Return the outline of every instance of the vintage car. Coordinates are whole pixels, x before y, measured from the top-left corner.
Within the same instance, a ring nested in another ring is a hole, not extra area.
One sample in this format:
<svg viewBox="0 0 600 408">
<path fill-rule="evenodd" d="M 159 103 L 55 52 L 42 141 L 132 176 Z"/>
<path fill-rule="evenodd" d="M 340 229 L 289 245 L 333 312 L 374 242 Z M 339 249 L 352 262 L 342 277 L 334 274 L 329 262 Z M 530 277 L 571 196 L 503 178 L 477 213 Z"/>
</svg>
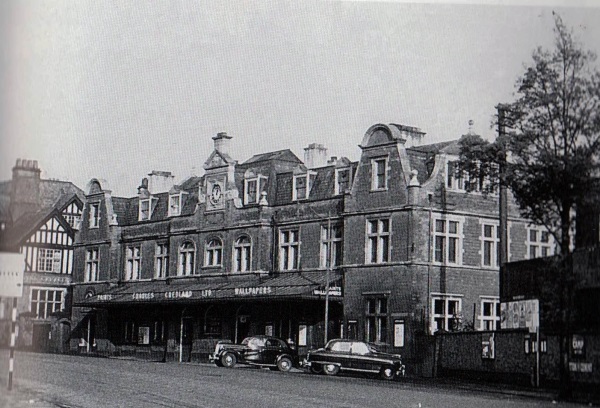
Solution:
<svg viewBox="0 0 600 408">
<path fill-rule="evenodd" d="M 238 363 L 261 367 L 267 367 L 273 370 L 277 370 L 285 372 L 298 365 L 298 356 L 296 350 L 289 345 L 286 341 L 275 337 L 263 335 L 257 335 L 245 338 L 240 344 L 234 344 L 229 341 L 220 341 L 216 344 L 214 353 L 209 356 L 209 360 L 213 362 L 220 367 L 232 368 Z"/>
<path fill-rule="evenodd" d="M 374 346 L 366 342 L 360 341 L 341 339 L 333 339 L 328 342 L 324 348 L 309 351 L 306 357 L 302 362 L 302 366 L 307 368 L 313 373 L 324 373 L 328 375 L 336 375 L 341 371 L 370 373 L 377 374 L 382 378 L 387 380 L 391 380 L 405 374 L 405 367 L 402 362 L 400 355 L 390 354 L 377 351 Z"/>
</svg>

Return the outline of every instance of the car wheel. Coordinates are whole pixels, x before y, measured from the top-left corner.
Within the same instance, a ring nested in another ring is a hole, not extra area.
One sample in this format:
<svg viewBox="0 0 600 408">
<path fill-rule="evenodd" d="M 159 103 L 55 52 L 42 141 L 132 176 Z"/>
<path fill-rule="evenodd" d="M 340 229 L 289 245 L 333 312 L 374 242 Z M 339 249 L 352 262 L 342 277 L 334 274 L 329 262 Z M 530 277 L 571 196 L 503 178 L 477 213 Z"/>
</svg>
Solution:
<svg viewBox="0 0 600 408">
<path fill-rule="evenodd" d="M 319 364 L 312 364 L 310 368 L 310 372 L 314 374 L 322 374 L 323 372 L 323 367 Z"/>
<path fill-rule="evenodd" d="M 221 359 L 216 359 L 218 360 L 214 360 L 214 364 L 218 367 L 223 367 L 223 365 L 220 360 Z"/>
<path fill-rule="evenodd" d="M 323 367 L 323 371 L 326 375 L 330 375 L 333 376 L 338 374 L 339 370 L 339 366 L 338 366 L 334 364 L 324 364 Z"/>
<path fill-rule="evenodd" d="M 290 371 L 293 366 L 292 360 L 290 358 L 286 357 L 281 357 L 277 363 L 277 366 L 280 372 L 286 372 Z"/>
<path fill-rule="evenodd" d="M 233 368 L 236 364 L 237 363 L 237 359 L 235 355 L 233 353 L 227 352 L 222 356 L 220 360 L 222 365 L 225 367 L 229 368 Z"/>
<path fill-rule="evenodd" d="M 381 378 L 385 380 L 393 380 L 395 377 L 395 371 L 393 367 L 389 366 L 383 366 L 381 369 L 380 374 Z"/>
</svg>

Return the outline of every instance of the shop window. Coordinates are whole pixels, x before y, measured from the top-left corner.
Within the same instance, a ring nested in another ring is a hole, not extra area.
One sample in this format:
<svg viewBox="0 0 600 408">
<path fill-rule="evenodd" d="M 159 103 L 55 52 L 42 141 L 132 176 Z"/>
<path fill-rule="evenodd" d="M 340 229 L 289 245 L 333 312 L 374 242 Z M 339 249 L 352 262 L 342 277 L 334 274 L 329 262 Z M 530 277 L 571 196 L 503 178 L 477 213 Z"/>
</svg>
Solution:
<svg viewBox="0 0 600 408">
<path fill-rule="evenodd" d="M 246 236 L 242 236 L 237 239 L 234 246 L 234 272 L 245 272 L 251 270 L 251 243 L 250 238 Z"/>
<path fill-rule="evenodd" d="M 159 279 L 164 278 L 168 276 L 168 243 L 158 243 L 155 248 L 155 278 Z"/>
<path fill-rule="evenodd" d="M 321 268 L 331 267 L 333 268 L 341 265 L 342 259 L 343 230 L 341 225 L 323 225 L 321 228 L 321 241 L 320 264 Z"/>
<path fill-rule="evenodd" d="M 220 239 L 215 238 L 210 240 L 206 245 L 205 250 L 205 266 L 210 267 L 222 266 L 222 258 L 223 248 L 222 243 Z"/>
<path fill-rule="evenodd" d="M 134 246 L 126 246 L 126 261 L 125 280 L 140 280 L 141 260 L 141 246 L 136 245 Z"/>
<path fill-rule="evenodd" d="M 280 231 L 280 245 L 279 252 L 280 270 L 293 270 L 298 269 L 299 257 L 299 230 L 295 229 L 291 230 Z"/>
<path fill-rule="evenodd" d="M 378 219 L 376 220 L 367 220 L 367 242 L 366 255 L 367 263 L 372 264 L 385 263 L 390 261 L 390 238 L 391 232 L 389 219 Z"/>
<path fill-rule="evenodd" d="M 30 309 L 37 319 L 47 319 L 51 317 L 51 314 L 63 310 L 64 306 L 64 289 L 51 289 L 31 288 L 31 298 Z"/>
<path fill-rule="evenodd" d="M 189 241 L 182 243 L 179 249 L 178 275 L 179 276 L 186 276 L 193 275 L 194 273 L 195 251 L 195 247 L 193 243 Z"/>
<path fill-rule="evenodd" d="M 388 301 L 386 297 L 378 297 L 366 299 L 366 309 L 365 313 L 366 323 L 366 341 L 376 343 L 384 343 L 387 341 Z"/>
<path fill-rule="evenodd" d="M 161 344 L 165 342 L 166 340 L 166 332 L 167 334 L 166 326 L 166 322 L 162 320 L 158 320 L 160 321 L 154 321 L 152 329 L 152 343 L 155 344 Z"/>
<path fill-rule="evenodd" d="M 453 331 L 457 330 L 460 323 L 461 313 L 461 298 L 454 296 L 437 295 L 432 297 L 431 320 L 431 332 L 432 334 L 439 330 L 448 331 Z"/>
<path fill-rule="evenodd" d="M 434 251 L 434 261 L 438 263 L 449 264 L 462 264 L 462 255 L 461 224 L 458 220 L 436 219 L 434 226 L 434 242 L 435 246 Z"/>
<path fill-rule="evenodd" d="M 123 339 L 125 343 L 136 344 L 138 341 L 138 328 L 137 324 L 133 321 L 125 321 L 124 324 L 124 335 Z"/>
</svg>

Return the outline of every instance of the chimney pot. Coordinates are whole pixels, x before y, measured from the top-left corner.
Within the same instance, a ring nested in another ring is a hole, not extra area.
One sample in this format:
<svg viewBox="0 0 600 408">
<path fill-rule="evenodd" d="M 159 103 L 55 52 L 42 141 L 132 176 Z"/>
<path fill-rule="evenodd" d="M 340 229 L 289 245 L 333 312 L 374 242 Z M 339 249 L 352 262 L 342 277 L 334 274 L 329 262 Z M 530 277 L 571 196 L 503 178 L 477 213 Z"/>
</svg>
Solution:
<svg viewBox="0 0 600 408">
<path fill-rule="evenodd" d="M 314 143 L 310 143 L 306 149 L 305 147 L 304 159 L 304 163 L 306 167 L 310 169 L 315 168 L 322 167 L 327 165 L 327 150 L 322 144 Z"/>
</svg>

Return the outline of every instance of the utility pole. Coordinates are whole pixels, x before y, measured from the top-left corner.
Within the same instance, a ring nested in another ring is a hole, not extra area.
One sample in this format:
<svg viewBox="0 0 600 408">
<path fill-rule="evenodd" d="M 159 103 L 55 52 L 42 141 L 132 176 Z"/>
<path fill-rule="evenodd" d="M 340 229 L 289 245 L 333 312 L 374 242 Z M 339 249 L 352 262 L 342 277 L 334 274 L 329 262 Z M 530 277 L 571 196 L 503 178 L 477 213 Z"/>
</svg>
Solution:
<svg viewBox="0 0 600 408">
<path fill-rule="evenodd" d="M 333 245 L 333 241 L 331 225 L 331 215 L 328 211 L 327 235 L 328 241 L 327 248 L 328 250 L 326 262 L 326 274 L 325 297 L 325 312 L 324 321 L 325 325 L 324 330 L 324 344 L 327 344 L 328 338 L 328 332 L 329 310 L 329 297 L 330 275 L 330 271 L 332 264 Z"/>
<path fill-rule="evenodd" d="M 505 265 L 508 261 L 508 209 L 507 188 L 504 182 L 504 179 L 506 167 L 506 153 L 504 149 L 499 164 L 499 211 L 500 245 L 500 257 L 499 262 L 501 275 Z M 501 143 L 504 143 L 505 130 L 506 108 L 507 107 L 502 104 L 497 105 L 498 117 L 498 137 Z"/>
</svg>

